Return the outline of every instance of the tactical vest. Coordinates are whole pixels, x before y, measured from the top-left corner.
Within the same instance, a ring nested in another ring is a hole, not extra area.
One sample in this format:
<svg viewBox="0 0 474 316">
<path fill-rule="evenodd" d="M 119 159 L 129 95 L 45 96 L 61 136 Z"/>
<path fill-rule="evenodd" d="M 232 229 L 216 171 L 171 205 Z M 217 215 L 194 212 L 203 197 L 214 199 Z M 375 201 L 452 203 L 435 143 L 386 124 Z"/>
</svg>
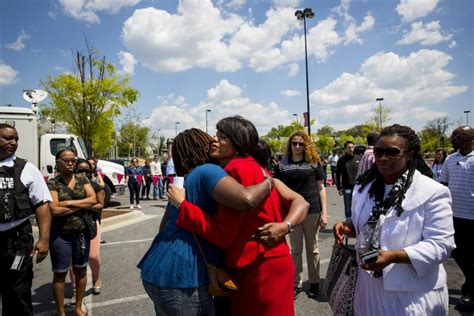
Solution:
<svg viewBox="0 0 474 316">
<path fill-rule="evenodd" d="M 29 199 L 29 191 L 21 181 L 21 174 L 26 164 L 26 160 L 18 158 L 16 158 L 13 167 L 4 166 L 0 167 L 0 223 L 6 223 L 27 217 L 33 214 L 33 208 Z"/>
</svg>

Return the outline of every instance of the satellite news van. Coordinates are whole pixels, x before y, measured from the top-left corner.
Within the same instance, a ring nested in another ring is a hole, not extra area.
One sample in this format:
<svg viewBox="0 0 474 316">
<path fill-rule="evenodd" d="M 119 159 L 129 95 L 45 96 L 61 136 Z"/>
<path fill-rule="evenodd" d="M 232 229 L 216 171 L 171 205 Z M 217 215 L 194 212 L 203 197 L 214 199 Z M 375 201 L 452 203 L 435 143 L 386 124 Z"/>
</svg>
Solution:
<svg viewBox="0 0 474 316">
<path fill-rule="evenodd" d="M 38 117 L 34 110 L 28 108 L 12 107 L 0 107 L 0 123 L 6 123 L 15 127 L 18 133 L 19 139 L 18 148 L 15 155 L 19 157 L 27 160 L 37 166 L 45 178 L 50 178 L 54 176 L 55 156 L 59 150 L 72 147 L 76 150 L 77 157 L 85 159 L 89 156 L 83 139 L 75 135 L 69 134 L 49 134 L 39 135 Z M 124 167 L 119 164 L 103 160 L 99 160 L 97 165 L 103 175 L 104 181 L 112 194 L 121 195 L 125 194 L 124 175 Z M 110 197 L 110 193 L 106 201 L 106 205 Z"/>
</svg>

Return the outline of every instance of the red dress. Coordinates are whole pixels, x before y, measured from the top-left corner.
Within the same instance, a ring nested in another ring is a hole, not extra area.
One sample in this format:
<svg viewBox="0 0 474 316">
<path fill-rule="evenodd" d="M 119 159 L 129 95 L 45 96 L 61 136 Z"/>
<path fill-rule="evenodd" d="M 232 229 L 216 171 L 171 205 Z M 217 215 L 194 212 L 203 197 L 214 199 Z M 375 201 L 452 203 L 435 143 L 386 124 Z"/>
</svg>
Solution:
<svg viewBox="0 0 474 316">
<path fill-rule="evenodd" d="M 269 196 L 255 209 L 248 211 L 236 211 L 220 205 L 214 217 L 210 216 L 194 205 L 185 200 L 181 205 L 176 223 L 181 227 L 205 238 L 219 247 L 224 248 L 227 265 L 237 269 L 236 281 L 239 288 L 238 293 L 232 297 L 232 315 L 294 315 L 293 287 L 294 269 L 288 246 L 284 240 L 271 247 L 264 246 L 258 239 L 251 238 L 259 227 L 268 222 L 281 222 L 280 203 L 278 194 L 274 188 Z M 244 186 L 248 186 L 260 183 L 264 180 L 261 168 L 252 157 L 239 157 L 231 160 L 225 168 L 226 172 Z"/>
</svg>

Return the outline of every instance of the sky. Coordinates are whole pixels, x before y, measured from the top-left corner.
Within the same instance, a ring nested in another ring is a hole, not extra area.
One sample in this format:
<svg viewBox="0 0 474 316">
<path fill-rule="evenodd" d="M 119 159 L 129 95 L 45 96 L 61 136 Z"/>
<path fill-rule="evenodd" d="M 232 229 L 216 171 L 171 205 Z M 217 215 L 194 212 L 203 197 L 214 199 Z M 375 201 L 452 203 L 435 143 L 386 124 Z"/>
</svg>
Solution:
<svg viewBox="0 0 474 316">
<path fill-rule="evenodd" d="M 295 10 L 311 8 L 315 15 L 307 21 L 307 45 L 310 115 L 315 121 L 312 132 L 327 124 L 340 131 L 373 118 L 377 98 L 383 98 L 382 106 L 390 111 L 390 123 L 406 124 L 419 131 L 430 120 L 445 116 L 455 125 L 466 124 L 466 111 L 473 111 L 473 62 L 474 0 L 252 0 L 1 0 L 0 8 L 0 105 L 30 106 L 22 97 L 22 89 L 41 89 L 41 81 L 49 76 L 74 71 L 72 52 L 78 49 L 85 52 L 84 38 L 123 74 L 130 77 L 130 85 L 139 91 L 140 96 L 132 108 L 140 117 L 139 124 L 162 136 L 173 137 L 175 133 L 191 127 L 206 129 L 206 112 L 209 133 L 214 134 L 217 121 L 227 116 L 240 115 L 252 121 L 262 136 L 274 126 L 287 124 L 296 119 L 302 122 L 307 107 L 304 36 L 304 23 L 295 18 Z M 469 119 L 474 121 L 474 110 Z"/>
</svg>

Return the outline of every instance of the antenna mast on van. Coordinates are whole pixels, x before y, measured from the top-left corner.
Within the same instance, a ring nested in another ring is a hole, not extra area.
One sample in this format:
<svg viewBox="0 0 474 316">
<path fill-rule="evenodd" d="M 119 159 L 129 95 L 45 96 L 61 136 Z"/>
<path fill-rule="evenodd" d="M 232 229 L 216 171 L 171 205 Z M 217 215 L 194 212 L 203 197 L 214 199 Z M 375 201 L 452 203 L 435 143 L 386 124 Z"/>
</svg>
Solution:
<svg viewBox="0 0 474 316">
<path fill-rule="evenodd" d="M 48 95 L 47 91 L 36 89 L 27 89 L 23 90 L 23 97 L 27 102 L 31 103 L 31 109 L 36 113 L 38 112 L 37 105 L 40 102 L 45 99 Z"/>
</svg>

